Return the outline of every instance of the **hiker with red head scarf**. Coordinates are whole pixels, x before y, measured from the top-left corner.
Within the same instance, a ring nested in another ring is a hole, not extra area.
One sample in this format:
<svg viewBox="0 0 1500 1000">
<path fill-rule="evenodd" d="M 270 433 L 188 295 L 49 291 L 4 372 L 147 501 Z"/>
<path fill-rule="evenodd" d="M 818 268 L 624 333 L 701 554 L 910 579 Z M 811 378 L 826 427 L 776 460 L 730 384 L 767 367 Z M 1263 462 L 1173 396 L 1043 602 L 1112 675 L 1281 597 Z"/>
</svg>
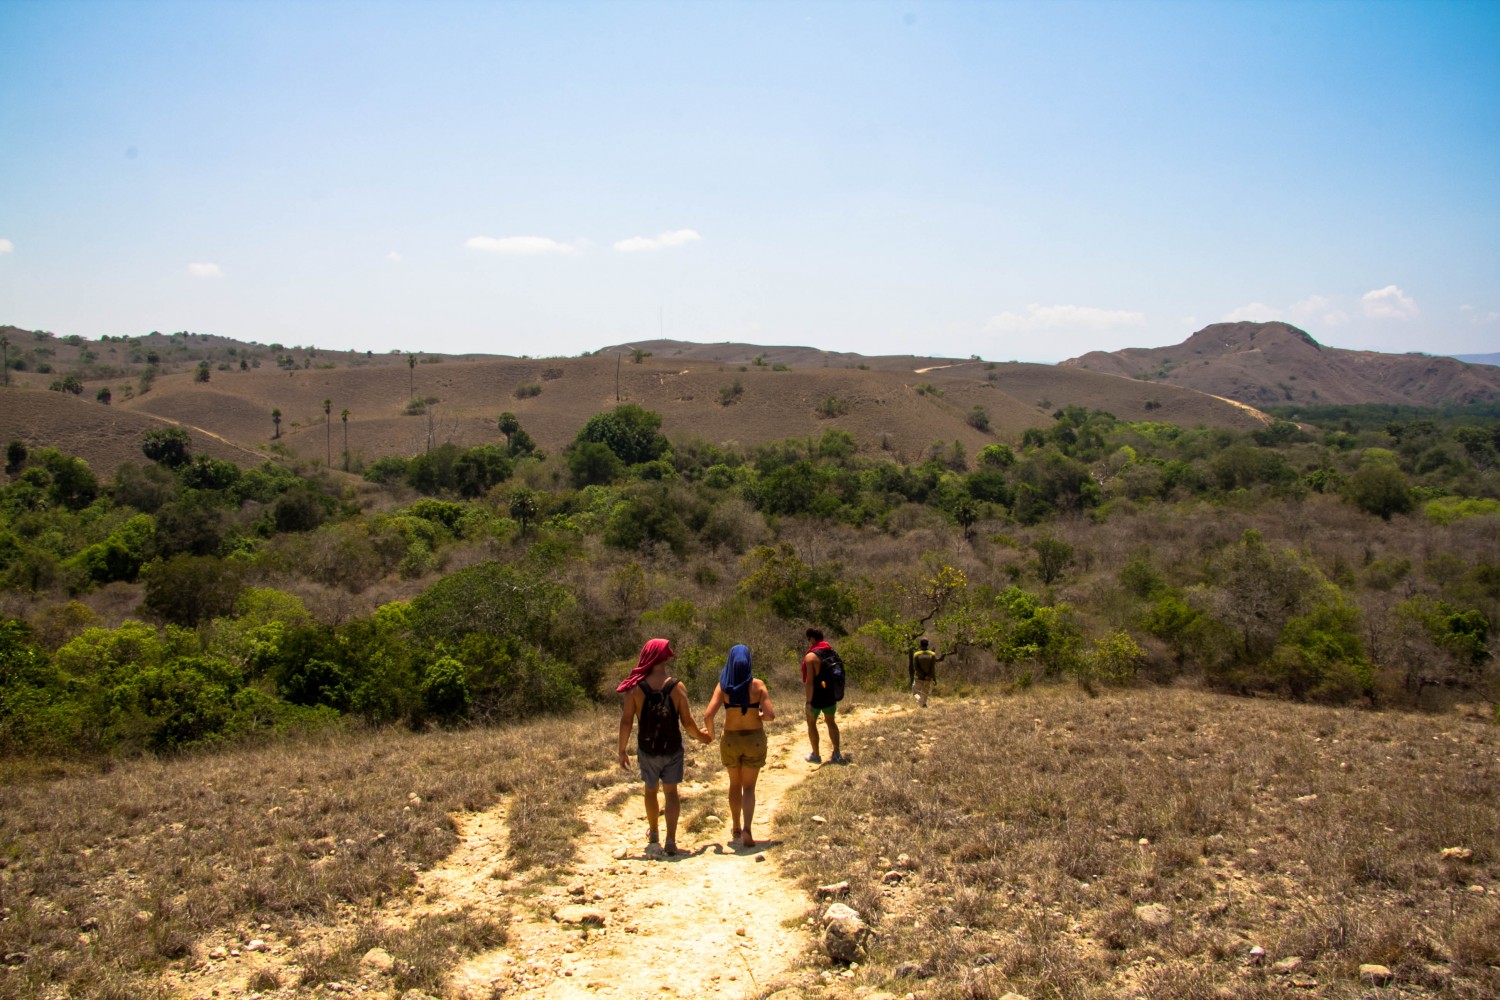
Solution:
<svg viewBox="0 0 1500 1000">
<path fill-rule="evenodd" d="M 846 764 L 848 759 L 840 753 L 840 732 L 836 721 L 837 703 L 844 697 L 844 665 L 838 654 L 825 640 L 821 629 L 808 628 L 805 634 L 810 645 L 801 662 L 801 673 L 804 686 L 807 725 L 811 751 L 805 758 L 810 763 L 821 764 L 817 719 L 821 715 L 825 720 L 832 751 L 829 763 Z"/>
<path fill-rule="evenodd" d="M 765 683 L 752 675 L 751 656 L 748 647 L 741 644 L 732 647 L 705 713 L 705 727 L 712 736 L 714 716 L 721 706 L 726 708 L 723 736 L 721 740 L 721 759 L 729 778 L 728 796 L 733 830 L 732 837 L 748 848 L 756 846 L 751 830 L 755 805 L 755 789 L 759 771 L 765 764 L 767 756 L 767 740 L 764 723 L 776 718 Z"/>
<path fill-rule="evenodd" d="M 675 837 L 680 809 L 678 786 L 684 776 L 685 764 L 681 725 L 703 743 L 713 739 L 708 731 L 699 728 L 693 719 L 688 699 L 682 685 L 668 674 L 666 663 L 675 656 L 667 640 L 656 638 L 648 641 L 642 649 L 636 666 L 616 690 L 624 694 L 619 732 L 618 761 L 622 769 L 629 769 L 628 741 L 636 717 L 640 720 L 637 746 L 639 767 L 645 784 L 646 813 L 649 826 L 648 854 L 660 849 L 659 817 L 662 810 L 657 794 L 657 784 L 664 786 L 667 831 L 664 852 L 670 856 L 677 853 Z"/>
</svg>

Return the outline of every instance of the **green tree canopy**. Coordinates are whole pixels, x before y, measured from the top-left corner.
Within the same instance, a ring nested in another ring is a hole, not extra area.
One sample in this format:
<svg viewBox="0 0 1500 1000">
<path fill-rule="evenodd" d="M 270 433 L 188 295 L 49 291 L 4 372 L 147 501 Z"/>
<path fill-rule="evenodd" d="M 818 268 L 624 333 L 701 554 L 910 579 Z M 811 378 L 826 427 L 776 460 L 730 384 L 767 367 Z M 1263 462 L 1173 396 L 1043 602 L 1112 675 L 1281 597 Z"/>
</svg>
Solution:
<svg viewBox="0 0 1500 1000">
<path fill-rule="evenodd" d="M 575 446 L 591 442 L 606 445 L 625 465 L 633 465 L 664 457 L 669 447 L 667 440 L 660 432 L 662 417 L 633 403 L 618 405 L 614 410 L 592 416 L 576 436 Z"/>
</svg>

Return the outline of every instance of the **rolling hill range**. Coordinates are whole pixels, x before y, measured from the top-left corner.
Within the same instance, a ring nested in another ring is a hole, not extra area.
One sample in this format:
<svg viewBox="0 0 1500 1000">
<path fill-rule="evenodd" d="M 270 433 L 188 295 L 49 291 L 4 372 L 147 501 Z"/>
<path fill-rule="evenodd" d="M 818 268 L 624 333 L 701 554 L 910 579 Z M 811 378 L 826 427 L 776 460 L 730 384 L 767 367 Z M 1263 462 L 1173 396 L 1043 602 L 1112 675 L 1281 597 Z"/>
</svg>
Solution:
<svg viewBox="0 0 1500 1000">
<path fill-rule="evenodd" d="M 1258 407 L 1298 404 L 1324 405 L 1374 403 L 1422 406 L 1459 405 L 1500 400 L 1500 367 L 1469 364 L 1453 358 L 1420 354 L 1391 354 L 1324 347 L 1302 330 L 1281 322 L 1211 324 L 1176 346 L 1156 348 L 1130 348 L 1113 352 L 1093 352 L 1061 363 L 1063 367 L 1088 370 L 1196 389 Z"/>
<path fill-rule="evenodd" d="M 919 459 L 934 442 L 961 442 L 971 458 L 989 442 L 1016 443 L 1027 428 L 1051 426 L 1053 411 L 1070 404 L 1108 411 L 1121 418 L 1250 429 L 1267 418 L 1246 407 L 1184 387 L 1136 381 L 1091 371 L 1041 365 L 911 357 L 866 359 L 808 349 L 656 342 L 639 364 L 611 354 L 611 348 L 577 359 L 423 355 L 415 365 L 399 355 L 317 352 L 187 337 L 179 339 L 146 390 L 135 392 L 127 363 L 98 378 L 78 361 L 85 382 L 82 395 L 45 391 L 59 372 L 75 370 L 68 351 L 101 353 L 101 344 L 57 345 L 47 373 L 12 372 L 12 390 L 0 394 L 0 434 L 34 446 L 54 445 L 84 457 L 97 472 L 108 475 L 122 462 L 140 460 L 139 435 L 152 427 L 179 425 L 194 433 L 196 451 L 250 465 L 279 453 L 340 468 L 344 449 L 343 410 L 348 409 L 348 447 L 354 467 L 387 455 L 409 456 L 446 441 L 464 447 L 500 440 L 495 421 L 502 411 L 512 411 L 541 448 L 554 453 L 570 443 L 589 417 L 625 401 L 660 412 L 667 437 L 747 446 L 785 439 L 819 437 L 830 427 L 851 433 L 864 453 Z M 219 359 L 207 382 L 195 377 L 194 357 Z M 982 407 L 990 422 L 986 432 L 969 423 L 975 407 Z M 113 391 L 109 406 L 94 398 L 106 386 Z M 272 411 L 282 412 L 278 439 Z M 243 368 L 222 361 L 228 355 L 245 363 Z"/>
</svg>

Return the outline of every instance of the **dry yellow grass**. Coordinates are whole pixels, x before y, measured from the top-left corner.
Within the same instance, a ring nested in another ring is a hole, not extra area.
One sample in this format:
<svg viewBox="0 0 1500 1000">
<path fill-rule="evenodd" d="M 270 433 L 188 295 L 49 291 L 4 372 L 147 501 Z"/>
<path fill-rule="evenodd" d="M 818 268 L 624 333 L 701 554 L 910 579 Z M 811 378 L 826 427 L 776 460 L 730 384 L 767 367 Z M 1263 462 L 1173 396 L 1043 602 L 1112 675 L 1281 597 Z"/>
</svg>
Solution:
<svg viewBox="0 0 1500 1000">
<path fill-rule="evenodd" d="M 879 927 L 878 947 L 855 981 L 893 991 L 924 990 L 927 997 L 998 998 L 1010 990 L 1032 997 L 1269 997 L 1295 986 L 1312 996 L 1365 997 L 1358 966 L 1384 964 L 1396 973 L 1392 996 L 1494 997 L 1500 992 L 1500 736 L 1493 725 L 1455 718 L 1319 708 L 1163 689 L 1118 693 L 1091 700 L 1069 688 L 852 718 L 845 727 L 856 766 L 824 770 L 797 793 L 801 818 L 786 837 L 805 888 L 849 879 L 851 902 Z M 1166 908 L 1171 924 L 1152 928 L 1136 911 L 1154 903 Z M 1301 965 L 1279 972 L 1274 963 L 1294 957 Z M 1445 860 L 1444 848 L 1470 852 Z"/>
<path fill-rule="evenodd" d="M 1318 708 L 1168 689 L 1116 692 L 1094 699 L 1060 688 L 945 701 L 925 712 L 855 696 L 843 729 L 852 767 L 821 769 L 793 795 L 770 838 L 804 888 L 848 878 L 851 901 L 879 930 L 875 952 L 850 983 L 935 998 L 964 997 L 1270 997 L 1294 985 L 1306 996 L 1363 997 L 1357 966 L 1379 962 L 1395 972 L 1393 996 L 1482 998 L 1500 991 L 1500 735 L 1493 725 L 1461 718 Z M 161 973 L 198 963 L 203 939 L 264 937 L 297 951 L 300 984 L 348 977 L 364 949 L 381 944 L 399 959 L 404 984 L 438 993 L 451 964 L 505 939 L 504 913 L 448 913 L 399 934 L 358 916 L 401 894 L 456 846 L 451 814 L 490 808 L 509 795 L 510 865 L 545 883 L 570 861 L 587 792 L 619 785 L 619 795 L 636 795 L 633 776 L 610 767 L 615 713 L 603 710 L 509 729 L 440 733 L 366 732 L 203 757 L 122 763 L 101 774 L 12 773 L 0 790 L 0 948 L 0 997 L 107 997 L 157 996 Z M 1171 924 L 1151 928 L 1136 913 L 1150 903 L 1167 908 Z M 256 987 L 265 991 L 307 988 L 266 974 Z M 313 933 L 335 922 L 353 930 L 342 938 Z M 819 981 L 816 963 L 799 975 L 806 986 Z M 1279 972 L 1274 963 L 1294 957 L 1301 966 Z"/>
<path fill-rule="evenodd" d="M 211 931 L 297 944 L 307 926 L 332 919 L 347 907 L 358 911 L 411 886 L 416 874 L 450 852 L 456 842 L 450 813 L 480 810 L 509 795 L 510 862 L 517 870 L 546 872 L 569 859 L 578 827 L 577 805 L 590 789 L 629 777 L 610 768 L 613 719 L 589 714 L 517 728 L 422 734 L 383 730 L 299 741 L 221 755 L 127 762 L 94 774 L 10 781 L 0 787 L 0 922 L 0 997 L 124 998 L 152 995 L 154 976 L 170 966 L 199 961 L 193 945 Z M 445 938 L 478 948 L 501 932 L 480 913 L 464 926 L 430 926 L 412 941 Z M 415 947 L 430 985 L 461 953 Z M 336 974 L 350 958 L 348 949 L 309 960 L 311 978 Z"/>
</svg>

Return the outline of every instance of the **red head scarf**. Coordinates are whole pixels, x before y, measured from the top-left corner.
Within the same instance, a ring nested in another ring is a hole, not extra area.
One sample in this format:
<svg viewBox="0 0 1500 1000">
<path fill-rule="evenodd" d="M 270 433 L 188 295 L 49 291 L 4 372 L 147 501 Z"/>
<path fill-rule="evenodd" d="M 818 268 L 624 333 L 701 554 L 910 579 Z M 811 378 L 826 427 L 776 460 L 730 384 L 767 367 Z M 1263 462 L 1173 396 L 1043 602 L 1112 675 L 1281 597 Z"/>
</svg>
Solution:
<svg viewBox="0 0 1500 1000">
<path fill-rule="evenodd" d="M 675 654 L 670 647 L 668 639 L 653 638 L 643 646 L 636 666 L 617 688 L 617 692 L 625 692 L 639 684 L 656 665 L 674 658 Z"/>
</svg>

